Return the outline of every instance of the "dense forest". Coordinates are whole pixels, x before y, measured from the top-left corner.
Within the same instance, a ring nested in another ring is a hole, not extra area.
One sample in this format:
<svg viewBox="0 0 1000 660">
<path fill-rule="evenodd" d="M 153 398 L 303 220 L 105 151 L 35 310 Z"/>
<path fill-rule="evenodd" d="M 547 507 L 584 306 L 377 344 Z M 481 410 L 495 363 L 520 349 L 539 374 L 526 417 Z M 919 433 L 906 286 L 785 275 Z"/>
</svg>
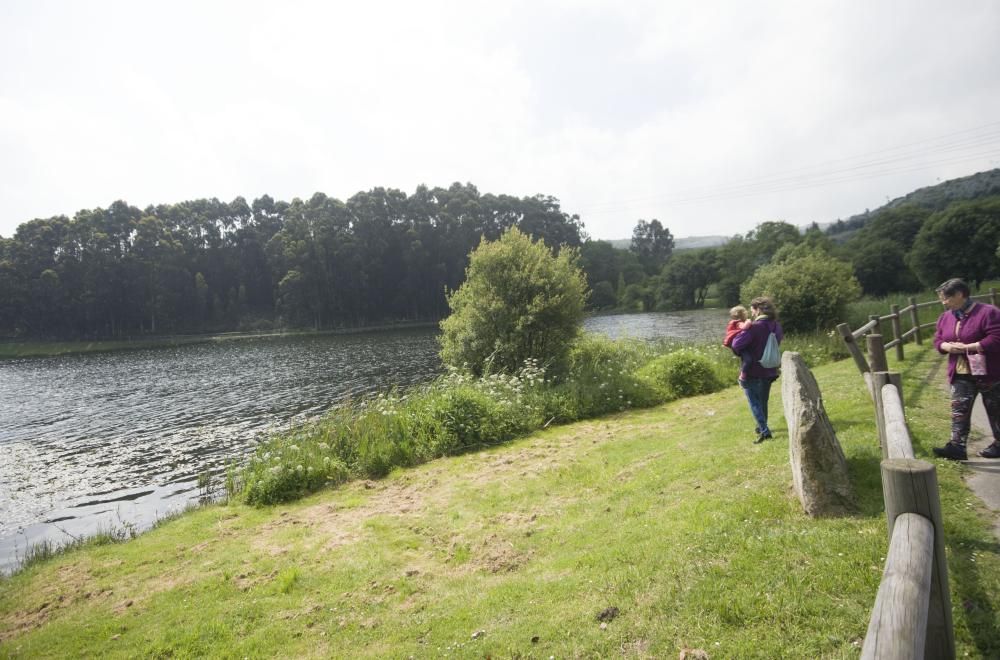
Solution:
<svg viewBox="0 0 1000 660">
<path fill-rule="evenodd" d="M 436 321 L 448 313 L 446 293 L 462 284 L 470 251 L 484 238 L 492 241 L 512 226 L 558 250 L 565 246 L 577 248 L 590 291 L 588 306 L 593 310 L 662 311 L 702 307 L 711 294 L 714 304 L 729 306 L 740 301 L 741 288 L 762 266 L 808 252 L 847 264 L 867 295 L 916 290 L 958 275 L 976 284 L 1000 274 L 1000 196 L 993 193 L 1000 169 L 922 190 L 853 219 L 846 236 L 844 223 L 823 230 L 815 223 L 803 230 L 786 222 L 768 221 L 715 247 L 680 250 L 670 230 L 655 219 L 637 221 L 627 248 L 587 238 L 580 217 L 563 212 L 557 199 L 543 195 L 522 198 L 481 193 L 471 184 L 454 184 L 448 188 L 419 186 L 411 196 L 394 189 L 377 188 L 342 201 L 317 193 L 307 200 L 276 201 L 266 195 L 253 201 L 205 199 L 139 209 L 121 201 L 107 207 L 23 223 L 12 238 L 0 238 L 0 336 L 15 338 L 111 338 L 161 334 L 297 328 L 326 329 L 405 321 Z"/>
<path fill-rule="evenodd" d="M 21 223 L 12 239 L 0 239 L 0 335 L 42 338 L 120 337 L 155 334 L 298 327 L 321 329 L 405 320 L 437 320 L 447 312 L 445 290 L 460 286 L 470 252 L 483 238 L 494 239 L 512 225 L 552 246 L 579 246 L 583 239 L 580 218 L 563 213 L 557 199 L 540 195 L 524 198 L 480 193 L 473 185 L 453 184 L 449 189 L 420 187 L 412 195 L 381 188 L 359 193 L 342 202 L 318 192 L 308 200 L 276 201 L 265 195 L 249 204 L 240 197 L 229 203 L 205 199 L 139 209 L 119 200 L 107 208 Z"/>
</svg>

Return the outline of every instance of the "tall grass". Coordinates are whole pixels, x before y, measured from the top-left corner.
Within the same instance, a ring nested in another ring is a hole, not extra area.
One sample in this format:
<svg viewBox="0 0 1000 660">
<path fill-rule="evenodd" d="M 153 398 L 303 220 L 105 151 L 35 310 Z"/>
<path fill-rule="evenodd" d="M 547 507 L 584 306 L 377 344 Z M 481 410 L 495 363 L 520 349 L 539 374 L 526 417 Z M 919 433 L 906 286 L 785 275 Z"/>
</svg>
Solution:
<svg viewBox="0 0 1000 660">
<path fill-rule="evenodd" d="M 403 391 L 394 390 L 365 401 L 348 401 L 322 419 L 273 438 L 261 445 L 241 471 L 228 475 L 225 485 L 230 496 L 242 496 L 250 504 L 266 504 L 293 500 L 320 489 L 352 479 L 382 477 L 394 469 L 502 443 L 544 427 L 660 404 L 673 399 L 716 391 L 736 382 L 740 360 L 720 344 L 649 343 L 636 340 L 616 340 L 585 334 L 572 349 L 568 374 L 556 383 L 537 362 L 530 361 L 515 374 L 490 374 L 480 379 L 455 371 L 430 383 Z M 847 356 L 841 340 L 826 333 L 788 336 L 782 348 L 799 352 L 810 366 Z"/>
</svg>

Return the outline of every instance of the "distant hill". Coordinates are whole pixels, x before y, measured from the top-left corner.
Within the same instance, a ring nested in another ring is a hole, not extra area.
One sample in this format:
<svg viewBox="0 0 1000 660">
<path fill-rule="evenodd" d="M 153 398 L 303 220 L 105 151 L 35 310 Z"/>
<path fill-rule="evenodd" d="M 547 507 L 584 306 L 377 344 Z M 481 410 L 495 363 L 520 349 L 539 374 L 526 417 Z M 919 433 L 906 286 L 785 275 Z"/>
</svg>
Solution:
<svg viewBox="0 0 1000 660">
<path fill-rule="evenodd" d="M 824 231 L 836 241 L 840 242 L 845 240 L 883 211 L 907 204 L 912 204 L 936 211 L 943 209 L 953 202 L 968 200 L 994 195 L 1000 195 L 1000 168 L 991 170 L 943 182 L 939 184 L 918 189 L 904 196 L 892 200 L 883 206 L 852 216 L 846 220 L 839 220 L 828 225 Z"/>
<path fill-rule="evenodd" d="M 693 236 L 695 237 L 675 238 L 674 250 L 692 249 L 718 246 L 727 242 L 730 237 L 722 236 Z M 628 249 L 631 244 L 631 239 L 616 239 L 607 241 L 613 245 L 616 249 Z"/>
</svg>

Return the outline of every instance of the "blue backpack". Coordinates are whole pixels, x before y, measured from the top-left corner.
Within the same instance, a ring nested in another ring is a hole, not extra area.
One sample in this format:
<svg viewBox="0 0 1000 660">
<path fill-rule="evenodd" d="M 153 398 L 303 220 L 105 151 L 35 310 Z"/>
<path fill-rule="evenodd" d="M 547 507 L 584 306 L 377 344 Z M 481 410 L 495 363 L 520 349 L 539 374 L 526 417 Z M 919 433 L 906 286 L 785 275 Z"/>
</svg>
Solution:
<svg viewBox="0 0 1000 660">
<path fill-rule="evenodd" d="M 773 330 L 769 335 L 761 358 L 759 362 L 762 367 L 769 368 L 776 368 L 780 366 L 781 360 L 781 352 L 778 341 Z"/>
</svg>

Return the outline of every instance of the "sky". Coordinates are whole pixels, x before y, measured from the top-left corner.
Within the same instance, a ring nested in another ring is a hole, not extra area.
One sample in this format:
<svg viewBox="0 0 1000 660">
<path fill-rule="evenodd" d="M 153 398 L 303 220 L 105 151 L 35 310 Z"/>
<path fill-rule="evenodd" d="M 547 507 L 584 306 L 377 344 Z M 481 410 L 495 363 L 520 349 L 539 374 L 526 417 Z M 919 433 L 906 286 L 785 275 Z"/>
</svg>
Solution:
<svg viewBox="0 0 1000 660">
<path fill-rule="evenodd" d="M 12 236 L 20 222 L 101 207 L 120 199 L 140 208 L 201 198 L 307 198 L 318 191 L 343 200 L 363 190 L 472 183 L 483 193 L 556 196 L 593 239 L 629 238 L 638 219 L 657 219 L 677 237 L 744 234 L 763 221 L 782 220 L 801 226 L 848 217 L 924 186 L 1000 166 L 1000 2 L 985 0 L 696 1 L 642 0 L 419 1 L 147 2 L 0 0 L 0 236 Z"/>
</svg>

